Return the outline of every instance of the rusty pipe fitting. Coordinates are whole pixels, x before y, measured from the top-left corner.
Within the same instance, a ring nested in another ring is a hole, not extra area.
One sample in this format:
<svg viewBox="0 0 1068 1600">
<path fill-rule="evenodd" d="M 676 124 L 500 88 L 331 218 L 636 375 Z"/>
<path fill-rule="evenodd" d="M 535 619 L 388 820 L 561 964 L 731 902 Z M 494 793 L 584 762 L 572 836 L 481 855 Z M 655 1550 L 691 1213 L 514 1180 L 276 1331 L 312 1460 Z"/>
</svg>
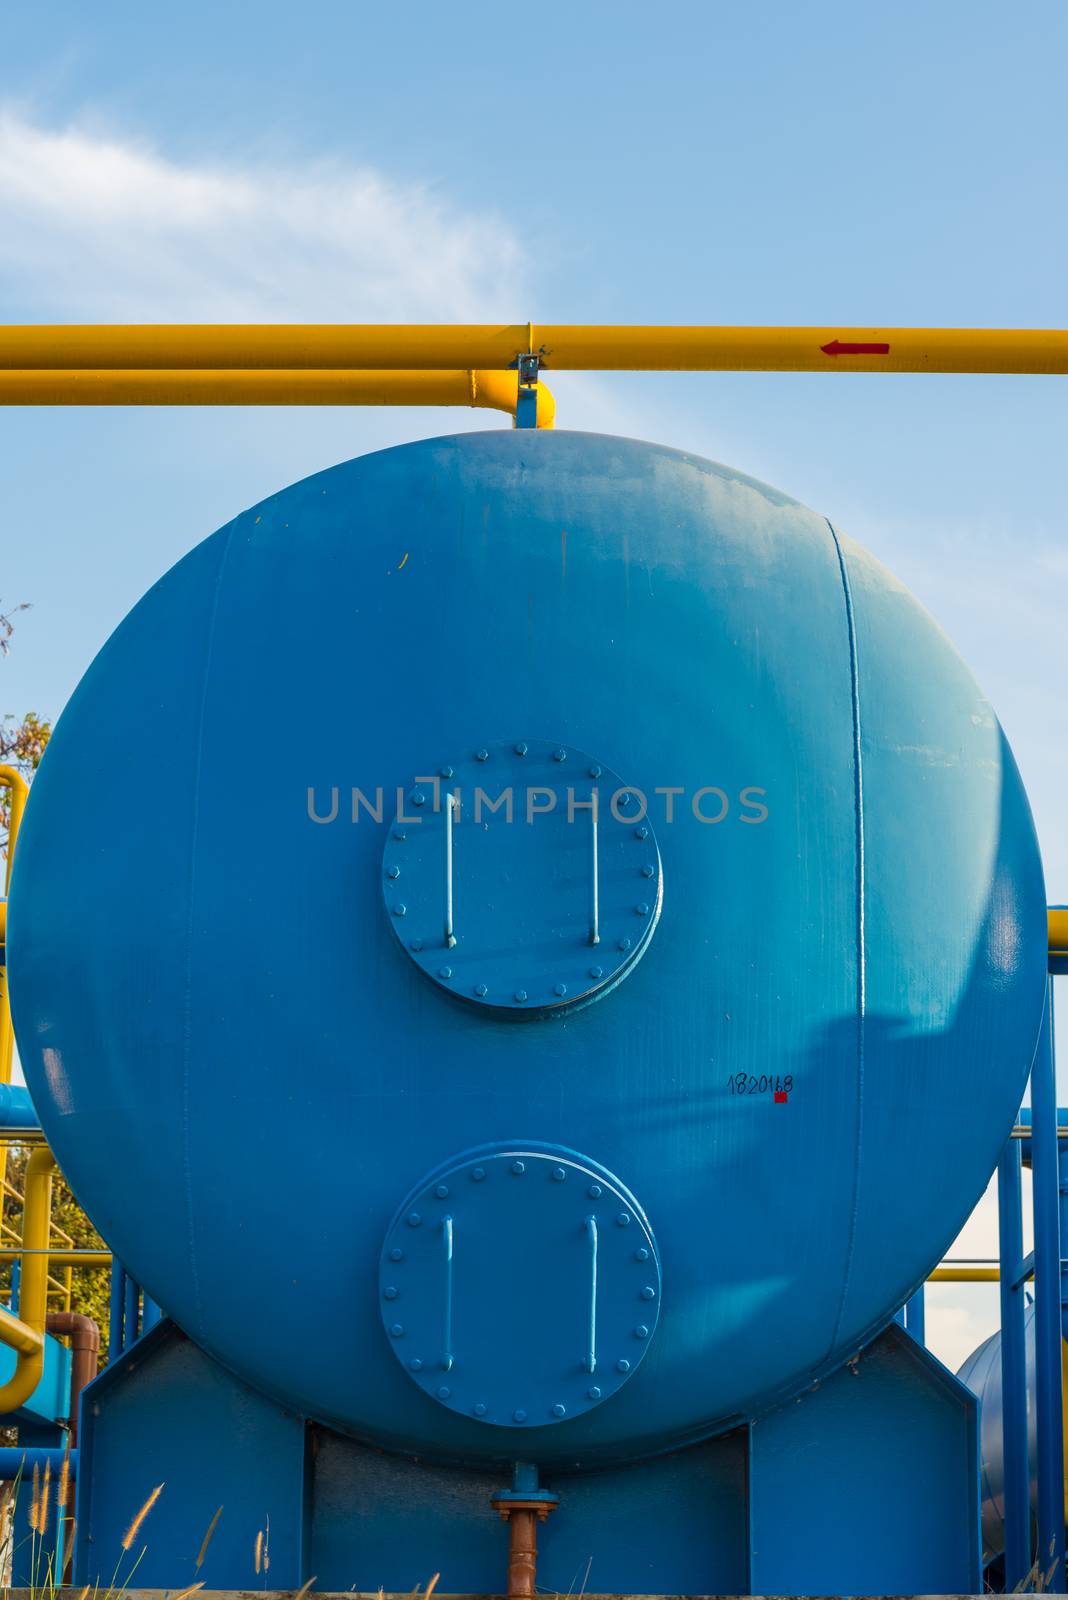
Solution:
<svg viewBox="0 0 1068 1600">
<path fill-rule="evenodd" d="M 540 1487 L 537 1466 L 527 1462 L 516 1462 L 514 1469 L 512 1489 L 502 1491 L 491 1500 L 491 1505 L 509 1525 L 508 1600 L 533 1600 L 536 1588 L 537 1549 L 537 1524 L 545 1521 L 558 1502 L 558 1497 Z"/>
</svg>

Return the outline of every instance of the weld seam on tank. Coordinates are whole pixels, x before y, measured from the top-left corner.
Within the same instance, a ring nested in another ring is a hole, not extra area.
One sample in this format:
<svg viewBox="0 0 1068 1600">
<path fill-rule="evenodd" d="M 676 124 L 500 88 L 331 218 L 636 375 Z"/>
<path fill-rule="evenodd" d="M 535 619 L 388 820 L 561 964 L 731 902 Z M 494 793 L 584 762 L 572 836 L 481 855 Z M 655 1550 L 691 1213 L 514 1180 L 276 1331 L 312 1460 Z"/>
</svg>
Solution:
<svg viewBox="0 0 1068 1600">
<path fill-rule="evenodd" d="M 853 1269 L 859 1213 L 862 1156 L 866 997 L 865 906 L 865 845 L 863 767 L 861 733 L 860 676 L 855 613 L 845 556 L 837 533 L 830 519 L 825 519 L 835 548 L 843 592 L 849 648 L 853 754 L 855 828 L 857 1008 L 857 1092 L 855 1158 L 853 1173 L 853 1191 L 843 1283 L 828 1356 L 832 1358 L 839 1339 Z"/>
<path fill-rule="evenodd" d="M 182 1036 L 182 1165 L 189 1238 L 189 1262 L 197 1334 L 204 1336 L 203 1304 L 197 1263 L 190 1139 L 190 1069 L 192 1054 L 192 977 L 196 876 L 204 734 L 214 644 L 221 589 L 235 528 L 232 521 L 223 543 L 213 588 L 203 655 L 203 668 L 193 763 L 187 906 L 183 976 L 184 982 Z"/>
</svg>

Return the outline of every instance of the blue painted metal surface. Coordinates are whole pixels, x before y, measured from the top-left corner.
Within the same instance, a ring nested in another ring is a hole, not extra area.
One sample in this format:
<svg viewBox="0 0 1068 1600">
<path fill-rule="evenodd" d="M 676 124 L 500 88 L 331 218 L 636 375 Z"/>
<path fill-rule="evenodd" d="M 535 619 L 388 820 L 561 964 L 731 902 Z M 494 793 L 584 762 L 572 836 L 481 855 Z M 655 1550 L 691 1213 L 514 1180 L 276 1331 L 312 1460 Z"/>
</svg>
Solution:
<svg viewBox="0 0 1068 1600">
<path fill-rule="evenodd" d="M 415 781 L 385 838 L 382 879 L 385 912 L 405 952 L 438 987 L 482 1012 L 519 1019 L 558 1014 L 610 992 L 643 954 L 661 912 L 661 857 L 643 798 L 595 758 L 554 741 L 523 739 L 487 743 L 444 764 L 439 772 Z"/>
<path fill-rule="evenodd" d="M 906 1301 L 905 1314 L 905 1326 L 910 1335 L 922 1346 L 926 1344 L 925 1329 L 925 1290 L 923 1285 Z"/>
<path fill-rule="evenodd" d="M 449 1409 L 487 1424 L 536 1430 L 593 1410 L 613 1398 L 635 1375 L 655 1340 L 661 1300 L 661 1272 L 655 1240 L 638 1202 L 613 1174 L 561 1147 L 485 1148 L 474 1151 L 428 1175 L 405 1199 L 387 1231 L 380 1258 L 379 1283 L 382 1323 L 401 1367 L 423 1392 Z M 535 1296 L 529 1292 L 533 1262 L 548 1268 Z"/>
<path fill-rule="evenodd" d="M 107 1585 L 120 1558 L 122 1535 L 155 1486 L 164 1485 L 130 1554 L 121 1557 L 120 1583 L 128 1579 L 134 1559 L 145 1550 L 136 1570 L 136 1586 L 172 1588 L 201 1580 L 209 1587 L 294 1589 L 300 1585 L 304 1550 L 304 1423 L 236 1382 L 164 1320 L 107 1369 L 83 1392 L 73 1583 Z M 257 1535 L 270 1517 L 269 1568 L 256 1572 L 254 1559 Z M 218 1507 L 223 1507 L 199 1574 L 193 1564 Z"/>
<path fill-rule="evenodd" d="M 1005 1588 L 1011 1591 L 1023 1584 L 1032 1565 L 1028 1428 L 1028 1399 L 1024 1291 L 1021 1271 L 1023 1250 L 1022 1241 L 1021 1151 L 1019 1141 L 1009 1139 L 998 1166 L 1000 1269 L 1000 1398 L 977 1389 L 982 1399 L 984 1486 L 983 1514 L 984 1540 L 988 1553 L 1005 1549 Z M 997 1505 L 989 1478 L 999 1443 L 1004 1476 L 1000 1526 Z M 971 1374 L 961 1370 L 962 1381 L 969 1381 Z M 1000 1422 L 1001 1438 L 995 1436 Z"/>
<path fill-rule="evenodd" d="M 1061 1250 L 1057 1110 L 1053 1026 L 1053 990 L 1050 978 L 1042 1030 L 1031 1075 L 1033 1196 L 1035 1255 L 1035 1357 L 1037 1425 L 1037 1563 L 1043 1589 L 1063 1592 L 1065 1587 L 1065 1544 L 1061 1300 Z"/>
<path fill-rule="evenodd" d="M 750 1430 L 751 1560 L 748 1592 L 759 1595 L 978 1594 L 982 1592 L 979 1523 L 978 1407 L 973 1394 L 912 1338 L 893 1326 L 849 1365 L 795 1403 L 753 1423 Z"/>
<path fill-rule="evenodd" d="M 608 1406 L 539 1429 L 538 1464 L 627 1460 L 733 1426 L 841 1364 L 914 1292 L 981 1194 L 1022 1094 L 1046 985 L 1045 898 L 1032 821 L 1013 760 L 990 708 L 941 633 L 875 560 L 784 495 L 720 467 L 654 445 L 522 429 L 429 441 L 351 462 L 282 491 L 197 548 L 149 593 L 99 655 L 65 711 L 36 778 L 16 862 L 11 906 L 12 990 L 24 1068 L 56 1155 L 99 1226 L 154 1299 L 241 1377 L 300 1412 L 423 1457 L 507 1465 L 527 1449 L 523 1428 L 489 1428 L 427 1400 L 396 1362 L 378 1316 L 377 1251 L 395 1208 L 420 1175 L 478 1144 L 565 1144 L 622 1173 L 654 1217 L 665 1279 L 661 1325 L 650 1358 Z M 417 774 L 518 735 L 590 751 L 649 795 L 663 862 L 663 917 L 643 961 L 598 1003 L 522 1027 L 457 1006 L 399 950 L 379 894 L 385 824 L 351 816 L 351 788 L 391 797 Z M 289 1139 L 299 1126 L 316 1151 L 293 1207 Z M 305 759 L 277 773 L 277 729 L 300 721 Z M 553 1263 L 530 1261 L 530 1302 L 554 1295 Z M 247 1306 L 271 1305 L 271 1338 L 249 1339 Z M 68 908 L 94 905 L 93 946 Z M 312 1305 L 316 1315 L 315 1359 L 300 1359 Z"/>
</svg>

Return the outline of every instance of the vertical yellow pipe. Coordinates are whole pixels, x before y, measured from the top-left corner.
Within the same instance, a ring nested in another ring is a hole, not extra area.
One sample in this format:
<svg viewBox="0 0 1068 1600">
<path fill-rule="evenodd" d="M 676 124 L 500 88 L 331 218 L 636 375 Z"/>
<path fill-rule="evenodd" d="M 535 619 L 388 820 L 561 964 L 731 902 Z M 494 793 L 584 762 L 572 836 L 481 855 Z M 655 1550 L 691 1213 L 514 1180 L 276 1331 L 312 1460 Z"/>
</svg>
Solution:
<svg viewBox="0 0 1068 1600">
<path fill-rule="evenodd" d="M 6 1384 L 0 1385 L 0 1414 L 15 1410 L 27 1400 L 38 1384 L 43 1369 L 45 1322 L 47 1311 L 48 1253 L 51 1210 L 52 1180 L 56 1164 L 51 1152 L 43 1146 L 34 1150 L 28 1163 L 25 1183 L 22 1242 L 23 1250 L 18 1319 L 5 1312 L 0 1318 L 0 1341 L 16 1349 L 16 1369 Z"/>
<path fill-rule="evenodd" d="M 0 764 L 0 786 L 7 788 L 10 794 L 10 812 L 5 879 L 5 896 L 9 894 L 15 848 L 28 794 L 28 784 L 15 767 Z M 12 1074 L 14 1037 L 11 1015 L 7 971 L 7 941 L 6 900 L 3 907 L 3 954 L 0 963 L 0 1084 L 10 1084 Z M 3 1205 L 3 1183 L 6 1178 L 7 1160 L 7 1147 L 4 1143 L 0 1148 L 0 1213 Z"/>
</svg>

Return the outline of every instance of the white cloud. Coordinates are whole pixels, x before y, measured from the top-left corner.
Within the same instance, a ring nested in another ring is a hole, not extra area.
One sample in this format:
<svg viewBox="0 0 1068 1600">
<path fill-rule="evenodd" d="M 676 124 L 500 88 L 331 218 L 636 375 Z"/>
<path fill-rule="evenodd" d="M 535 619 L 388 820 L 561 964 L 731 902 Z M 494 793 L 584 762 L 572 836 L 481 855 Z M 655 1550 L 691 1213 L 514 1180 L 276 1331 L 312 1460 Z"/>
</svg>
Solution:
<svg viewBox="0 0 1068 1600">
<path fill-rule="evenodd" d="M 181 164 L 142 141 L 103 135 L 75 125 L 59 130 L 41 127 L 12 109 L 0 112 L 0 275 L 8 316 L 87 320 L 302 320 L 311 321 L 442 320 L 514 320 L 527 291 L 518 278 L 523 254 L 509 225 L 491 214 L 464 211 L 429 185 L 396 181 L 371 168 L 330 161 L 289 166 L 248 163 Z"/>
</svg>

